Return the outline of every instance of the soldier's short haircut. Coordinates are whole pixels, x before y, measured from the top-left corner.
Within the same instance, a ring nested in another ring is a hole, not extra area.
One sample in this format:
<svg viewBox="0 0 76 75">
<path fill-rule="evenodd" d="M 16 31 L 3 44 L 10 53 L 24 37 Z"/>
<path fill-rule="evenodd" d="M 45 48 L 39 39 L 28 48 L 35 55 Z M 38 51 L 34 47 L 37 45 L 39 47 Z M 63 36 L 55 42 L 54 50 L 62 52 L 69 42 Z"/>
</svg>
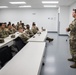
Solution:
<svg viewBox="0 0 76 75">
<path fill-rule="evenodd" d="M 34 27 L 36 25 L 34 21 L 32 24 Z"/>
<path fill-rule="evenodd" d="M 11 24 L 8 24 L 9 27 L 10 25 L 13 26 Z"/>
<path fill-rule="evenodd" d="M 74 9 L 72 10 L 75 11 L 76 14 L 76 9 Z"/>
<path fill-rule="evenodd" d="M 28 30 L 30 28 L 29 24 L 27 24 L 26 27 Z"/>
</svg>

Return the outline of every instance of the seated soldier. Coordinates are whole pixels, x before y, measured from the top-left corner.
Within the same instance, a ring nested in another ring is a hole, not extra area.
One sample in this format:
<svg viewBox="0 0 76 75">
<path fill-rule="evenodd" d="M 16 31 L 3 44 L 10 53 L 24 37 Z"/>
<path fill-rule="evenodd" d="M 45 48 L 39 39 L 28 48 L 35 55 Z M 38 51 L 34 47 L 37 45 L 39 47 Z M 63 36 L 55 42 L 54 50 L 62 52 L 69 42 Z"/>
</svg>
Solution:
<svg viewBox="0 0 76 75">
<path fill-rule="evenodd" d="M 0 38 L 5 38 L 9 36 L 8 29 L 6 28 L 4 23 L 0 23 Z"/>
<path fill-rule="evenodd" d="M 22 28 L 22 23 L 17 22 L 17 31 L 21 26 Z"/>
<path fill-rule="evenodd" d="M 30 27 L 27 23 L 26 27 L 26 31 L 25 32 L 30 36 L 28 37 L 32 37 L 34 35 L 32 31 L 31 32 Z"/>
<path fill-rule="evenodd" d="M 39 30 L 34 21 L 32 24 L 32 28 L 31 29 L 34 35 L 35 34 L 39 31 Z"/>
<path fill-rule="evenodd" d="M 36 25 L 33 21 L 32 28 L 33 29 L 31 29 L 34 34 L 36 34 L 39 30 L 37 26 L 36 28 Z M 53 38 L 46 37 L 48 38 L 45 39 L 49 41 L 49 42 L 53 41 Z"/>
<path fill-rule="evenodd" d="M 24 41 L 25 44 L 29 38 L 30 38 L 28 34 L 26 33 L 27 32 L 23 33 L 24 32 L 23 28 L 21 26 L 19 29 L 18 27 L 18 32 L 23 34 L 20 35 L 19 37 Z"/>
<path fill-rule="evenodd" d="M 11 34 L 15 33 L 17 31 L 14 27 L 13 28 L 11 24 L 8 24 L 8 33 Z"/>
<path fill-rule="evenodd" d="M 15 28 L 17 31 L 17 27 L 13 22 L 12 27 Z"/>
<path fill-rule="evenodd" d="M 25 26 L 23 22 L 22 25 L 22 27 L 25 31 Z"/>
<path fill-rule="evenodd" d="M 8 24 L 11 24 L 11 22 L 8 22 Z"/>
<path fill-rule="evenodd" d="M 8 23 L 4 22 L 5 26 L 5 28 L 7 28 L 7 24 Z"/>
<path fill-rule="evenodd" d="M 20 25 L 22 25 L 22 20 L 20 20 Z"/>
<path fill-rule="evenodd" d="M 16 25 L 17 26 L 19 26 L 20 25 L 18 21 Z"/>
</svg>

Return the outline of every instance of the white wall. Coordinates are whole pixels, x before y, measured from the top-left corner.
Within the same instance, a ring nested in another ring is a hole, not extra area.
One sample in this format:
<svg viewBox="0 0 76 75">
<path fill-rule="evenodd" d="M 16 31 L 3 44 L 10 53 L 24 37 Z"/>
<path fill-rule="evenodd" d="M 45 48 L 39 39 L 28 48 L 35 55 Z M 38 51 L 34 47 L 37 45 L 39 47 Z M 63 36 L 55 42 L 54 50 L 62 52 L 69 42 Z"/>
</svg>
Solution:
<svg viewBox="0 0 76 75">
<path fill-rule="evenodd" d="M 60 6 L 60 14 L 59 18 L 60 22 L 60 27 L 59 25 L 60 29 L 59 34 L 65 34 L 63 35 L 67 34 L 66 29 L 68 27 L 69 23 L 69 7 L 65 6 Z"/>
<path fill-rule="evenodd" d="M 72 11 L 75 7 L 76 10 L 76 3 L 75 3 L 71 5 L 70 8 L 70 12 L 69 19 L 70 17 L 69 23 L 71 23 L 72 22 L 74 18 L 72 16 Z"/>
<path fill-rule="evenodd" d="M 58 22 L 58 9 L 56 8 L 52 9 L 1 9 L 0 12 L 0 22 L 5 22 L 6 20 L 6 22 L 10 21 L 14 23 L 15 23 L 21 20 L 26 24 L 27 24 L 27 23 L 31 25 L 33 23 L 31 22 L 36 22 L 37 26 L 42 27 L 42 26 L 48 30 L 49 31 L 57 31 L 58 29 L 57 30 Z"/>
</svg>

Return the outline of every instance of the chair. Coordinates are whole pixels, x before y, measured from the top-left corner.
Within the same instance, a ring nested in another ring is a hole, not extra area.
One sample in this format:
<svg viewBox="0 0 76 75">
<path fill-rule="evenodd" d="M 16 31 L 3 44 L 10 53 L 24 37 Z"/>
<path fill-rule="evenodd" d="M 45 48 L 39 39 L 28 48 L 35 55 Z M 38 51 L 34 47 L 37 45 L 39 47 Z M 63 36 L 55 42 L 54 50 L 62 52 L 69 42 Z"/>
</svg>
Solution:
<svg viewBox="0 0 76 75">
<path fill-rule="evenodd" d="M 20 37 L 18 37 L 14 40 L 15 42 L 15 46 L 18 50 L 19 52 L 25 45 L 25 44 Z"/>
<path fill-rule="evenodd" d="M 12 57 L 11 48 L 7 46 L 3 46 L 5 47 L 0 48 L 0 61 L 1 63 L 0 64 L 2 68 Z"/>
</svg>

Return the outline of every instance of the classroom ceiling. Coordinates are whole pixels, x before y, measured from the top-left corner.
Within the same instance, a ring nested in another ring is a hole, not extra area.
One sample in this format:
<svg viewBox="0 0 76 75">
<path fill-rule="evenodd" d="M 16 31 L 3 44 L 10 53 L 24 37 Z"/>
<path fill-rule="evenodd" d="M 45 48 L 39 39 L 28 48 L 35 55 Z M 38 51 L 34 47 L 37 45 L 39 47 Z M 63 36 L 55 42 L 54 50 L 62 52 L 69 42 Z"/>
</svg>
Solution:
<svg viewBox="0 0 76 75">
<path fill-rule="evenodd" d="M 42 1 L 59 1 L 59 3 L 58 4 L 56 4 L 57 6 L 69 6 L 75 2 L 76 2 L 76 0 L 0 0 L 0 6 L 8 6 L 8 8 L 19 8 L 19 6 L 21 6 L 21 5 L 31 5 L 32 6 L 31 8 L 44 8 L 43 5 L 47 5 L 47 4 L 42 4 Z M 14 1 L 17 2 L 17 1 L 25 1 L 26 2 L 26 4 L 13 4 L 13 5 L 8 2 L 14 2 Z M 51 5 L 51 4 L 48 4 L 48 5 Z M 55 5 L 55 4 L 54 5 Z"/>
</svg>

